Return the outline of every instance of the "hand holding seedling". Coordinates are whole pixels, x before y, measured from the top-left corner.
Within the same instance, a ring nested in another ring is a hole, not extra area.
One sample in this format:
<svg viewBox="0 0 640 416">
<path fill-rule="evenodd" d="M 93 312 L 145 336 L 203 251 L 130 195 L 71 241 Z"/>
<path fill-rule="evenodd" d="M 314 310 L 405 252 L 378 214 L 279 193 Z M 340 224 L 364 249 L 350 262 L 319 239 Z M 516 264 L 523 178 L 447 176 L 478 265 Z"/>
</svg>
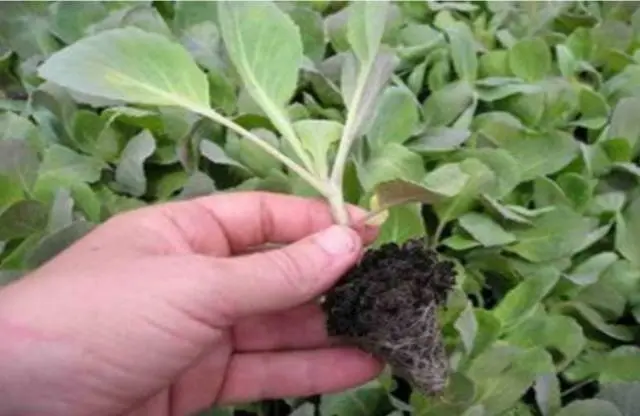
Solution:
<svg viewBox="0 0 640 416">
<path fill-rule="evenodd" d="M 352 228 L 333 226 L 329 207 L 322 202 L 288 196 L 254 193 L 237 193 L 154 206 L 116 216 L 38 270 L 0 291 L 0 380 L 0 413 L 27 415 L 168 414 L 187 415 L 208 405 L 286 396 L 301 396 L 343 389 L 373 378 L 381 368 L 378 361 L 357 350 L 333 344 L 326 334 L 323 314 L 314 299 L 334 284 L 360 257 L 363 246 L 375 238 L 376 230 L 370 227 Z M 256 252 L 251 248 L 268 243 L 283 244 L 282 248 Z M 364 212 L 350 207 L 352 218 L 362 217 Z"/>
</svg>

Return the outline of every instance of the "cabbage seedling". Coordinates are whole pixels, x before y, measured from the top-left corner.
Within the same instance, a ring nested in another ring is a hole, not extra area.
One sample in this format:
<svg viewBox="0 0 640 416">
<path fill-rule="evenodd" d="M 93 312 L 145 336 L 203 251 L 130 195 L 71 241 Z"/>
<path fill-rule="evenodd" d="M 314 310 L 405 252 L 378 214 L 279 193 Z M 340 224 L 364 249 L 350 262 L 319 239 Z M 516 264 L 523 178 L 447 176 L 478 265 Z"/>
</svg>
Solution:
<svg viewBox="0 0 640 416">
<path fill-rule="evenodd" d="M 276 147 L 212 107 L 208 78 L 185 48 L 170 38 L 133 27 L 106 30 L 76 42 L 50 56 L 39 68 L 39 75 L 48 81 L 67 88 L 83 96 L 149 106 L 169 106 L 182 108 L 214 121 L 252 142 L 296 174 L 329 202 L 336 223 L 350 226 L 343 190 L 343 180 L 347 163 L 353 155 L 354 144 L 363 136 L 382 90 L 392 76 L 398 61 L 392 51 L 384 47 L 382 42 L 388 10 L 388 2 L 355 2 L 350 5 L 346 36 L 351 49 L 343 54 L 341 69 L 341 94 L 347 113 L 344 123 L 323 119 L 305 119 L 292 122 L 286 108 L 298 85 L 298 74 L 305 61 L 300 33 L 294 21 L 273 2 L 233 2 L 219 1 L 217 5 L 217 20 L 227 61 L 241 81 L 251 99 L 260 107 L 280 136 L 282 146 Z M 353 268 L 327 295 L 325 306 L 329 331 L 350 341 L 388 361 L 399 374 L 406 377 L 427 393 L 441 391 L 447 375 L 446 359 L 437 326 L 435 313 L 453 282 L 452 265 L 440 261 L 417 240 L 401 246 L 392 244 L 369 250 L 360 264 Z M 447 193 L 438 192 L 440 179 L 449 179 L 448 173 L 440 171 L 418 184 L 397 176 L 375 183 L 374 197 L 380 212 L 395 204 L 420 201 L 430 202 Z"/>
</svg>

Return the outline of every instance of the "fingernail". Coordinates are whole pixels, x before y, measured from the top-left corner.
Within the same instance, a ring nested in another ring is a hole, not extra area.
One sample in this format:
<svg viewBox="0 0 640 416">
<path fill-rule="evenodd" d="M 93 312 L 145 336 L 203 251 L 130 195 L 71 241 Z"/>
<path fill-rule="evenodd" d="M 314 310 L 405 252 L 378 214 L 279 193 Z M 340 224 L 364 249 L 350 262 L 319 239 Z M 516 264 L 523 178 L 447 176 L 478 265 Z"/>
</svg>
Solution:
<svg viewBox="0 0 640 416">
<path fill-rule="evenodd" d="M 356 246 L 354 235 L 348 228 L 339 226 L 333 226 L 317 235 L 316 240 L 317 244 L 330 255 L 340 255 L 347 254 L 355 250 Z"/>
</svg>

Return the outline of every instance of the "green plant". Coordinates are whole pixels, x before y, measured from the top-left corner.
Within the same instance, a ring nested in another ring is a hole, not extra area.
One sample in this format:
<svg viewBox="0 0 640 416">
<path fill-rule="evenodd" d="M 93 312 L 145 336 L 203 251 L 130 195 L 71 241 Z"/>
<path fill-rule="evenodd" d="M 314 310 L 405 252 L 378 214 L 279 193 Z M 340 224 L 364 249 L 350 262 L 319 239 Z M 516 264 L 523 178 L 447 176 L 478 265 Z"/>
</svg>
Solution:
<svg viewBox="0 0 640 416">
<path fill-rule="evenodd" d="M 640 167 L 640 88 L 640 13 L 633 2 L 341 2 L 331 1 L 222 4 L 217 2 L 149 2 L 37 2 L 4 4 L 0 25 L 0 280 L 15 280 L 112 215 L 146 204 L 222 191 L 257 189 L 326 198 L 338 223 L 348 224 L 344 203 L 356 203 L 373 211 L 369 220 L 383 224 L 370 258 L 389 242 L 399 246 L 428 237 L 428 247 L 455 267 L 456 281 L 437 316 L 450 372 L 443 394 L 430 398 L 387 372 L 371 383 L 340 393 L 211 410 L 211 414 L 380 415 L 633 415 L 640 378 L 640 350 L 637 346 L 640 315 Z"/>
</svg>

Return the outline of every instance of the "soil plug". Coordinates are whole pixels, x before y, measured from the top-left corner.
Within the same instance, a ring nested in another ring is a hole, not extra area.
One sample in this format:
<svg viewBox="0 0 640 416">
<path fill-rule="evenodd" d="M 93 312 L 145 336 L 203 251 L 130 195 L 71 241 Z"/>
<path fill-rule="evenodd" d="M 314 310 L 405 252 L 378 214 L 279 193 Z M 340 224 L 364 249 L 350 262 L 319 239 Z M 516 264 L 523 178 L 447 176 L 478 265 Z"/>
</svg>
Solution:
<svg viewBox="0 0 640 416">
<path fill-rule="evenodd" d="M 426 249 L 421 240 L 411 240 L 401 245 L 390 243 L 366 252 L 361 262 L 350 270 L 326 296 L 323 306 L 327 316 L 327 328 L 331 336 L 338 337 L 386 361 L 396 373 L 427 394 L 438 394 L 444 389 L 448 374 L 448 362 L 437 318 L 437 310 L 445 301 L 448 292 L 454 283 L 454 271 L 452 262 L 439 261 L 435 252 Z"/>
</svg>

